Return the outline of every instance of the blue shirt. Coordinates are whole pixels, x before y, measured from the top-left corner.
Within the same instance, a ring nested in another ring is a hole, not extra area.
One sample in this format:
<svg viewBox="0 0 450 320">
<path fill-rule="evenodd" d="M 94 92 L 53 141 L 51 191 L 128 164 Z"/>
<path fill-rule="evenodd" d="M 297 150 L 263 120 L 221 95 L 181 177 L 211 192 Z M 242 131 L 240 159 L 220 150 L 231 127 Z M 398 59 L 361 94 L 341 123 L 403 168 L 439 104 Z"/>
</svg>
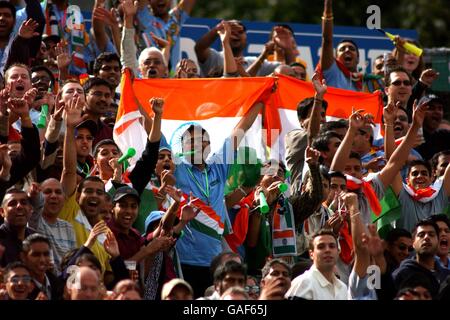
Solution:
<svg viewBox="0 0 450 320">
<path fill-rule="evenodd" d="M 174 72 L 177 64 L 181 58 L 181 53 L 180 40 L 182 24 L 189 18 L 189 15 L 184 11 L 180 9 L 172 9 L 169 13 L 169 18 L 167 22 L 151 14 L 150 10 L 147 7 L 137 11 L 137 17 L 144 31 L 145 36 L 144 40 L 147 47 L 154 46 L 158 47 L 150 35 L 152 31 L 156 36 L 169 41 L 171 43 L 170 56 L 171 71 Z"/>
<path fill-rule="evenodd" d="M 330 87 L 334 87 L 342 89 L 355 91 L 359 91 L 356 87 L 351 79 L 346 77 L 342 71 L 340 70 L 335 61 L 334 61 L 330 68 L 326 70 L 323 70 L 323 76 L 326 81 L 327 85 Z"/>
<path fill-rule="evenodd" d="M 206 160 L 206 168 L 202 171 L 185 160 L 176 166 L 175 174 L 177 187 L 181 189 L 183 193 L 188 194 L 192 191 L 194 197 L 197 197 L 205 203 L 209 204 L 220 218 L 220 220 L 224 225 L 229 226 L 229 220 L 224 200 L 224 190 L 227 177 L 229 172 L 230 164 L 234 157 L 234 153 L 231 148 L 231 139 L 227 137 L 222 148 Z M 190 265 L 201 266 L 210 266 L 211 260 L 222 251 L 222 235 L 210 231 L 200 220 L 200 213 L 194 220 L 188 223 L 184 230 L 184 236 L 177 241 L 177 250 L 181 263 Z M 206 195 L 207 184 L 209 188 L 209 196 Z"/>
</svg>

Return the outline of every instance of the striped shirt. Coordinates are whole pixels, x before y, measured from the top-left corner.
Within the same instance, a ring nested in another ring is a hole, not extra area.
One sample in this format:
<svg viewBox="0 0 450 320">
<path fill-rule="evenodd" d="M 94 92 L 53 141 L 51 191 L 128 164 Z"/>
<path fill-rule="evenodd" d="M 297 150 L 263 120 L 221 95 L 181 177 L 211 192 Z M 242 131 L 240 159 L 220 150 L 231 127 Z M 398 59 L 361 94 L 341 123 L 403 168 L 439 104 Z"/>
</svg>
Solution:
<svg viewBox="0 0 450 320">
<path fill-rule="evenodd" d="M 69 222 L 63 220 L 58 218 L 56 222 L 53 224 L 48 223 L 42 216 L 41 214 L 33 214 L 33 215 L 29 222 L 29 225 L 40 233 L 48 237 L 50 241 L 54 263 L 58 271 L 61 261 L 62 257 L 68 252 L 73 249 L 77 247 L 75 235 L 73 227 Z"/>
</svg>

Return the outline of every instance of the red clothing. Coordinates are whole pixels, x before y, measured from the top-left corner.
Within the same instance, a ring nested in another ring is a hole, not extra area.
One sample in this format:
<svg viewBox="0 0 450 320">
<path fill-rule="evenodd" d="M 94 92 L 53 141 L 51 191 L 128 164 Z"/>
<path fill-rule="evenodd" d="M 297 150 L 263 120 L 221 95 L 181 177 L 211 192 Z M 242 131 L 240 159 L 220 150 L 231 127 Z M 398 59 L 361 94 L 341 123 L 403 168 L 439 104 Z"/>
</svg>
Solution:
<svg viewBox="0 0 450 320">
<path fill-rule="evenodd" d="M 101 121 L 99 120 L 97 123 L 98 130 L 94 138 L 93 144 L 93 148 L 99 141 L 106 139 L 113 139 L 113 128 L 105 124 Z"/>
<path fill-rule="evenodd" d="M 144 239 L 139 233 L 136 229 L 132 228 L 130 229 L 128 234 L 123 233 L 116 227 L 114 217 L 107 222 L 108 227 L 110 228 L 117 240 L 121 257 L 125 260 L 129 259 L 139 251 L 144 244 Z"/>
</svg>

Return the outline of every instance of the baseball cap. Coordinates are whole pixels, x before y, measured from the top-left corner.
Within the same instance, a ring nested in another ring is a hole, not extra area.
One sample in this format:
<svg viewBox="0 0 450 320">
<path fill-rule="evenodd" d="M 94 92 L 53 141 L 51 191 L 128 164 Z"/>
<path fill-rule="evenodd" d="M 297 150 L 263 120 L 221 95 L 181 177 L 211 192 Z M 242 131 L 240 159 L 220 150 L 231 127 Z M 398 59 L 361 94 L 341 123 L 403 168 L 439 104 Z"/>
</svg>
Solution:
<svg viewBox="0 0 450 320">
<path fill-rule="evenodd" d="M 85 128 L 89 130 L 92 136 L 95 136 L 98 130 L 98 128 L 96 122 L 90 119 L 88 119 L 83 121 L 75 127 L 77 128 L 75 129 Z"/>
<path fill-rule="evenodd" d="M 158 220 L 162 219 L 162 216 L 163 218 L 165 212 L 163 211 L 152 211 L 147 217 L 144 224 L 145 228 L 145 234 L 148 233 L 148 229 L 149 225 Z"/>
<path fill-rule="evenodd" d="M 443 104 L 445 104 L 444 103 L 443 99 L 435 94 L 431 93 L 422 97 L 419 101 L 418 105 L 427 104 L 428 104 L 435 101 L 435 102 L 439 102 Z"/>
<path fill-rule="evenodd" d="M 193 296 L 193 290 L 190 284 L 184 280 L 179 278 L 175 278 L 164 284 L 161 293 L 161 299 L 164 300 L 170 295 L 173 289 L 177 286 L 184 286 Z"/>
<path fill-rule="evenodd" d="M 127 186 L 122 186 L 124 187 L 119 187 L 116 191 L 112 199 L 113 204 L 114 203 L 126 196 L 132 196 L 136 198 L 139 203 L 140 201 L 140 197 L 138 193 L 134 188 Z"/>
</svg>

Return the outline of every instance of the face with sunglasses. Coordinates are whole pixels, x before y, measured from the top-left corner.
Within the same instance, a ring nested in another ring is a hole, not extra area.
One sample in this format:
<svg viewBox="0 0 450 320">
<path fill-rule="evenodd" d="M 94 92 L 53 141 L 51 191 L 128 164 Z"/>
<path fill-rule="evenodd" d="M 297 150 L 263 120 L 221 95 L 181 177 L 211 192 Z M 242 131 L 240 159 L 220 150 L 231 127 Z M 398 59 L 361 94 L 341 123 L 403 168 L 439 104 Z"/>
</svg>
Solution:
<svg viewBox="0 0 450 320">
<path fill-rule="evenodd" d="M 5 283 L 9 299 L 14 300 L 26 300 L 29 295 L 33 289 L 32 279 L 28 271 L 22 267 L 18 267 L 9 271 L 6 276 Z"/>
<path fill-rule="evenodd" d="M 397 264 L 399 264 L 409 256 L 409 255 L 413 250 L 412 243 L 412 239 L 407 237 L 400 237 L 391 245 L 389 245 L 388 250 L 391 255 L 395 260 Z"/>
<path fill-rule="evenodd" d="M 400 71 L 401 72 L 393 72 L 389 75 L 390 85 L 385 88 L 385 91 L 388 96 L 389 101 L 399 101 L 403 104 L 407 103 L 408 100 L 411 95 L 412 91 L 412 85 L 411 80 L 408 74 Z"/>
</svg>

